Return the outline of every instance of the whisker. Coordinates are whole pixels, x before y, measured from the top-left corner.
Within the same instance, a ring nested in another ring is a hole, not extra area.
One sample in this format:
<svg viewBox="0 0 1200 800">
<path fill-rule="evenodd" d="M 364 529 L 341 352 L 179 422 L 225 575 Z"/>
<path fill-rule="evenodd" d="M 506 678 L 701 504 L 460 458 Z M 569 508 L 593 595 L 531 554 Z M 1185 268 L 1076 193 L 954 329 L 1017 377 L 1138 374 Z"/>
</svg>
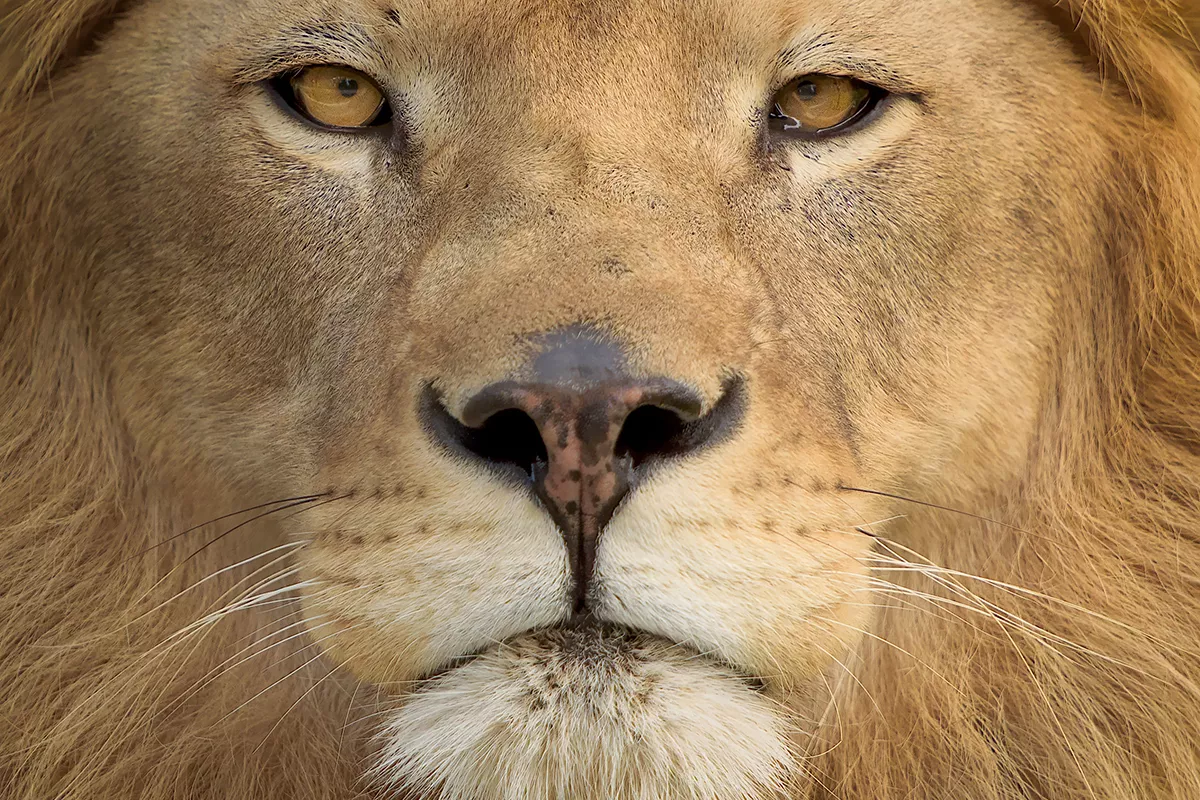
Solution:
<svg viewBox="0 0 1200 800">
<path fill-rule="evenodd" d="M 319 502 L 300 509 L 282 517 L 280 521 L 284 521 L 294 517 L 301 513 L 307 512 L 331 503 L 346 499 L 352 497 L 352 493 L 347 493 L 340 496 L 328 498 Z M 356 503 L 352 508 L 357 507 Z"/>
<path fill-rule="evenodd" d="M 1021 586 L 943 567 L 929 563 L 925 568 L 976 581 L 1015 594 L 1019 594 L 1056 604 L 1065 608 L 1113 625 L 1122 629 L 1145 637 L 1149 640 L 1161 645 L 1167 644 L 1128 624 L 1091 610 L 1084 606 L 1047 594 Z M 892 562 L 898 568 L 918 568 L 922 566 L 903 560 L 896 560 Z M 887 543 L 898 547 L 902 546 L 889 540 Z M 874 568 L 881 571 L 887 568 Z"/>
<path fill-rule="evenodd" d="M 255 641 L 240 650 L 213 668 L 164 708 L 159 711 L 158 715 L 168 713 L 176 707 L 186 702 L 227 673 L 254 659 L 266 654 L 277 647 L 333 624 L 332 620 L 309 626 L 309 621 L 301 620 L 269 634 L 263 639 Z M 266 641 L 273 637 L 297 627 L 302 629 L 276 642 Z M 257 647 L 261 649 L 242 656 Z"/>
<path fill-rule="evenodd" d="M 326 655 L 323 650 L 319 650 L 316 655 L 305 662 L 240 704 L 235 708 L 224 715 L 217 723 L 220 724 L 267 693 L 280 685 Z M 318 645 L 338 635 L 355 630 L 360 626 L 351 626 L 332 632 L 312 644 Z"/>
<path fill-rule="evenodd" d="M 891 647 L 910 658 L 915 662 L 928 670 L 961 696 L 964 694 L 960 688 L 920 658 L 897 644 L 864 629 L 824 617 L 813 617 L 817 620 L 842 627 Z"/>
<path fill-rule="evenodd" d="M 1080 760 L 1065 730 L 1044 686 L 1038 679 L 1037 673 L 1025 653 L 1013 638 L 1010 628 L 1014 623 L 995 612 L 1003 610 L 971 591 L 954 578 L 923 572 L 924 576 L 979 605 L 978 611 L 986 617 L 990 617 L 1011 646 L 1012 651 L 1023 665 L 1070 754 L 1078 771 L 1090 793 L 1092 789 Z M 1066 657 L 1047 642 L 1044 635 L 1050 635 L 1010 612 L 1003 612 L 1030 627 L 1023 631 L 1046 649 L 1061 657 Z M 892 497 L 944 510 L 958 511 L 906 498 L 869 490 L 857 490 L 866 493 Z M 890 540 L 861 530 L 899 558 L 899 554 L 893 551 Z M 897 543 L 896 545 L 933 566 L 937 566 L 931 559 L 911 549 Z M 970 517 L 974 517 L 1020 531 L 1017 527 L 964 512 L 958 512 Z"/>
<path fill-rule="evenodd" d="M 870 701 L 881 718 L 886 716 L 875 697 L 867 688 L 853 671 L 840 659 L 823 647 L 815 642 L 811 643 L 828 658 L 838 665 L 842 670 L 845 676 L 848 676 L 862 691 Z M 813 617 L 814 620 L 822 622 L 828 622 L 831 621 L 823 617 Z"/>
<path fill-rule="evenodd" d="M 216 517 L 175 534 L 160 542 L 133 555 L 124 564 L 186 535 L 214 523 L 226 520 L 248 512 L 255 511 L 275 505 L 310 502 L 328 496 L 329 492 L 324 493 L 298 496 L 263 503 Z M 294 507 L 290 505 L 286 507 Z"/>
<path fill-rule="evenodd" d="M 259 575 L 279 563 L 287 561 L 290 554 L 284 554 L 271 562 L 243 577 L 230 587 L 209 606 L 209 611 L 213 612 L 224 603 L 235 603 L 249 597 L 261 589 L 281 579 L 297 575 L 303 570 L 302 566 L 293 562 L 289 566 L 264 578 L 258 579 Z M 240 587 L 252 581 L 257 581 L 244 588 L 239 591 Z M 236 594 L 233 600 L 226 600 Z"/>
<path fill-rule="evenodd" d="M 186 564 L 210 546 L 232 533 L 256 521 L 278 512 L 310 504 L 314 502 L 312 499 L 292 502 L 256 515 L 228 529 L 207 542 L 176 564 L 164 575 L 149 588 L 137 602 L 140 603 Z"/>
<path fill-rule="evenodd" d="M 133 624 L 149 615 L 154 613 L 199 587 L 220 576 L 237 569 L 261 558 L 277 553 L 282 550 L 291 550 L 304 545 L 302 542 L 290 542 L 249 557 L 229 566 L 220 569 L 210 574 L 181 590 L 171 597 L 139 615 L 129 622 L 121 626 L 118 630 Z M 250 578 L 264 569 L 268 569 L 283 559 L 278 557 L 245 577 Z M 231 588 L 231 590 L 239 585 L 240 581 Z"/>
<path fill-rule="evenodd" d="M 124 667 L 105 684 L 96 687 L 78 706 L 87 707 L 94 701 L 110 691 L 113 684 L 118 682 L 125 686 L 138 681 L 140 676 L 158 664 L 178 647 L 189 642 L 198 631 L 203 630 L 203 626 L 198 627 L 194 623 L 168 637 L 149 650 L 138 655 L 136 660 Z M 87 725 L 87 720 L 77 720 L 73 725 Z M 248 605 L 244 608 L 257 608 L 259 605 Z M 291 602 L 294 598 L 287 598 L 287 602 Z"/>
<path fill-rule="evenodd" d="M 337 751 L 340 755 L 343 749 L 346 733 L 349 727 L 352 715 L 355 707 L 355 703 L 357 696 L 363 685 L 362 679 L 356 679 L 356 684 L 347 707 L 347 711 L 339 734 Z M 362 718 L 356 718 L 356 723 Z"/>
<path fill-rule="evenodd" d="M 226 616 L 235 612 L 256 607 L 262 602 L 297 590 L 311 587 L 320 584 L 315 580 L 307 580 L 244 599 L 240 599 L 229 605 L 192 622 L 170 635 L 159 646 L 170 642 L 220 620 Z M 285 573 L 272 580 L 289 575 Z M 295 574 L 295 570 L 289 570 L 289 574 Z"/>
<path fill-rule="evenodd" d="M 323 682 L 334 674 L 339 669 L 349 663 L 349 660 L 336 664 L 321 678 L 316 681 L 298 698 L 287 708 L 263 739 L 253 750 L 252 754 L 257 753 L 266 743 L 275 732 L 283 723 L 285 719 L 301 702 L 312 694 Z"/>
<path fill-rule="evenodd" d="M 1025 631 L 1036 640 L 1048 646 L 1051 640 L 1072 649 L 1150 678 L 1150 674 L 1133 665 L 1125 663 L 1106 654 L 1093 650 L 1043 628 L 1013 612 L 986 599 L 971 591 L 955 578 L 960 577 L 981 582 L 1012 593 L 1019 592 L 1021 588 L 1000 582 L 993 582 L 979 576 L 947 569 L 936 564 L 926 557 L 903 545 L 880 537 L 875 538 L 889 550 L 894 548 L 906 551 L 923 560 L 925 564 L 917 564 L 902 558 L 892 550 L 897 559 L 894 563 L 909 569 L 968 599 L 979 606 L 984 615 Z M 1028 590 L 1030 596 L 1049 601 L 1050 596 Z M 1120 625 L 1115 621 L 1095 613 L 1094 618 Z M 1137 633 L 1136 629 L 1125 625 L 1126 630 Z M 1081 607 L 1076 610 L 1087 614 L 1087 609 Z M 1059 651 L 1049 648 L 1061 655 Z"/>
<path fill-rule="evenodd" d="M 65 650 L 92 645 L 102 639 L 119 633 L 131 627 L 197 588 L 221 575 L 247 565 L 257 560 L 286 549 L 293 549 L 303 546 L 304 542 L 291 542 L 251 556 L 236 563 L 220 569 L 206 576 L 142 613 L 93 639 L 81 639 L 67 644 L 51 645 L 32 644 L 31 648 L 50 650 Z M 251 573 L 246 578 L 252 577 L 262 571 L 271 567 L 280 562 L 283 558 L 276 558 Z M 137 602 L 143 602 L 148 595 L 144 594 Z"/>
<path fill-rule="evenodd" d="M 253 641 L 212 669 L 197 681 L 177 702 L 185 701 L 227 673 L 252 660 L 266 654 L 290 641 L 313 633 L 318 630 L 334 623 L 332 621 L 320 622 L 327 615 L 318 615 L 310 618 L 298 620 Z M 268 605 L 294 602 L 295 598 L 281 598 L 257 604 L 253 608 L 261 608 Z M 301 628 L 298 632 L 292 634 L 279 641 L 271 642 L 270 639 L 295 628 Z M 356 590 L 352 589 L 332 595 L 335 599 Z M 261 645 L 260 649 L 233 662 L 244 654 Z M 301 652 L 313 645 L 308 645 L 297 652 Z"/>
<path fill-rule="evenodd" d="M 312 500 L 305 500 L 289 504 L 255 516 L 223 532 L 207 542 L 187 556 L 182 562 L 174 568 L 177 569 L 203 551 L 223 538 L 253 522 L 275 513 L 300 506 L 306 506 L 305 511 L 333 502 L 344 499 L 351 495 L 347 494 L 319 502 L 314 505 Z"/>
<path fill-rule="evenodd" d="M 192 653 L 196 651 L 215 624 L 229 615 L 238 611 L 261 608 L 274 602 L 272 596 L 275 592 L 264 595 L 257 595 L 247 599 L 244 595 L 235 602 L 196 621 L 178 630 L 146 652 L 139 656 L 140 669 L 148 668 L 158 659 L 165 656 L 177 647 L 192 641 L 195 636 L 200 637 L 193 642 Z M 261 583 L 264 585 L 288 576 L 285 572 Z M 183 658 L 177 670 L 182 669 L 188 658 Z M 284 598 L 283 602 L 290 602 L 294 598 Z M 289 591 L 291 586 L 282 591 Z"/>
<path fill-rule="evenodd" d="M 1036 535 L 1017 526 L 998 520 L 952 507 L 940 505 L 900 495 L 882 491 L 848 486 L 839 486 L 840 490 L 884 497 L 902 501 L 929 508 L 957 514 L 970 518 L 1004 527 L 1019 532 L 1031 535 Z"/>
</svg>

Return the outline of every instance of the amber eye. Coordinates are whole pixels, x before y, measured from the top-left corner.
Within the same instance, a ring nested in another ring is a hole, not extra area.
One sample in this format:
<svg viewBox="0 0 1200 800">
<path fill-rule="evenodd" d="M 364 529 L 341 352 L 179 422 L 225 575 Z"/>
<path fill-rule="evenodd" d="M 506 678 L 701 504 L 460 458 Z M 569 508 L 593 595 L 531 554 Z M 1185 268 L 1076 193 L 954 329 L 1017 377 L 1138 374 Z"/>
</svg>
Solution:
<svg viewBox="0 0 1200 800">
<path fill-rule="evenodd" d="M 883 93 L 869 84 L 850 78 L 814 73 L 796 78 L 782 87 L 774 96 L 770 116 L 773 127 L 785 133 L 808 135 L 826 134 L 846 128 L 869 113 Z"/>
<path fill-rule="evenodd" d="M 317 65 L 304 68 L 276 79 L 271 84 L 285 102 L 310 121 L 325 127 L 346 129 L 365 128 L 383 124 L 390 119 L 390 110 L 383 92 L 373 80 L 361 72 L 344 66 Z"/>
</svg>

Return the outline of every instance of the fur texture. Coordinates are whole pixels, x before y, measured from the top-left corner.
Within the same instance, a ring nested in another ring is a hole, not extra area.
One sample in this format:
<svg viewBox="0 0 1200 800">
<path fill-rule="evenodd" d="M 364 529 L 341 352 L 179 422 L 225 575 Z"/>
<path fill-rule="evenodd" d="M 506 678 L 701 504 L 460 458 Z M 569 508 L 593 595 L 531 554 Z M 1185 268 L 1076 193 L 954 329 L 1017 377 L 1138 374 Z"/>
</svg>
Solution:
<svg viewBox="0 0 1200 800">
<path fill-rule="evenodd" d="M 1154 0 L 1074 0 L 1070 3 L 717 2 L 227 3 L 216 0 L 4 0 L 0 11 L 0 601 L 0 792 L 13 799 L 515 797 L 1192 800 L 1200 796 L 1200 98 L 1191 4 Z M 479 386 L 521 372 L 536 333 L 589 324 L 622 342 L 636 371 L 679 377 L 714 404 L 728 371 L 748 376 L 750 412 L 736 439 L 646 483 L 612 520 L 597 561 L 596 615 L 617 632 L 566 630 L 565 559 L 554 525 L 529 497 L 430 446 L 414 411 L 420 386 L 433 382 L 456 412 Z M 259 83 L 298 58 L 369 68 L 404 104 L 402 132 L 388 143 L 315 134 L 279 112 Z M 774 86 L 799 70 L 868 70 L 900 97 L 870 128 L 814 147 L 763 145 L 755 115 Z"/>
<path fill-rule="evenodd" d="M 747 690 L 741 677 L 716 673 L 687 652 L 652 640 L 640 642 L 624 634 L 554 630 L 523 638 L 429 683 L 404 701 L 381 733 L 386 744 L 376 775 L 386 785 L 398 782 L 454 797 L 492 796 L 682 798 L 774 796 L 796 770 L 779 715 L 769 701 Z"/>
</svg>

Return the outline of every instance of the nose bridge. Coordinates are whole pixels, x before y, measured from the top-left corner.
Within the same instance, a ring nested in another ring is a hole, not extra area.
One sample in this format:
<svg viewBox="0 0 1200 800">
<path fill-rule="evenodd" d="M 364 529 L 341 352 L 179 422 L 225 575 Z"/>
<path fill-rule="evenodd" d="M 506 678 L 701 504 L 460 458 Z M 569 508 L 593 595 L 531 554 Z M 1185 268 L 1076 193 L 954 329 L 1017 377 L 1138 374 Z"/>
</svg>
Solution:
<svg viewBox="0 0 1200 800">
<path fill-rule="evenodd" d="M 684 207 L 661 184 L 634 170 L 612 180 L 624 182 L 618 190 L 610 180 L 608 195 L 564 185 L 525 193 L 506 205 L 499 201 L 487 214 L 497 215 L 483 236 L 452 237 L 430 252 L 413 285 L 408 319 L 412 324 L 415 361 L 425 373 L 438 375 L 453 406 L 482 385 L 516 375 L 546 333 L 582 325 L 600 328 L 625 345 L 626 370 L 634 373 L 676 375 L 696 385 L 710 398 L 719 393 L 721 363 L 734 362 L 749 337 L 746 326 L 757 303 L 753 272 L 740 263 L 721 235 L 711 210 L 700 212 L 692 201 Z"/>
<path fill-rule="evenodd" d="M 624 153 L 610 148 L 599 150 L 584 139 L 563 141 L 542 151 L 538 159 L 530 159 L 511 185 L 513 190 L 498 197 L 487 213 L 500 223 L 484 246 L 496 251 L 498 258 L 488 260 L 493 270 L 510 271 L 510 280 L 519 285 L 540 274 L 571 292 L 600 286 L 606 295 L 641 291 L 654 285 L 661 291 L 668 283 L 697 289 L 721 271 L 725 290 L 737 291 L 736 256 L 729 248 L 721 187 L 705 178 L 709 171 L 679 162 L 688 160 L 679 154 L 665 156 L 633 142 L 623 142 Z"/>
<path fill-rule="evenodd" d="M 738 255 L 730 225 L 726 173 L 716 170 L 703 148 L 653 135 L 638 120 L 664 117 L 647 109 L 622 109 L 608 97 L 576 116 L 520 108 L 501 138 L 464 148 L 437 169 L 438 229 L 415 273 L 409 310 L 416 366 L 426 375 L 436 376 L 449 408 L 460 412 L 465 399 L 485 385 L 520 375 L 538 336 L 576 326 L 592 326 L 627 344 L 627 372 L 643 375 L 668 375 L 697 387 L 709 402 L 720 395 L 722 375 L 741 361 L 764 302 L 758 273 Z M 567 96 L 579 101 L 580 89 L 573 86 Z"/>
</svg>

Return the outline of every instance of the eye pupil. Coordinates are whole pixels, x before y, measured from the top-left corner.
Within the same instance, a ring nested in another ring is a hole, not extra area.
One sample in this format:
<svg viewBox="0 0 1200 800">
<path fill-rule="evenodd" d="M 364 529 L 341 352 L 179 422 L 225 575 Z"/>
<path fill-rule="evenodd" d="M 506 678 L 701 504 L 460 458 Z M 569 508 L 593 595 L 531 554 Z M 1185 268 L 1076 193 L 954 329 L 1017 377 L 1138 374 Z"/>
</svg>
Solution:
<svg viewBox="0 0 1200 800">
<path fill-rule="evenodd" d="M 358 81 L 352 78 L 343 78 L 339 80 L 337 87 L 338 91 L 343 97 L 350 98 L 357 94 L 358 90 Z"/>
<path fill-rule="evenodd" d="M 819 91 L 818 86 L 813 81 L 802 81 L 796 87 L 796 94 L 802 99 L 806 100 L 815 98 Z"/>
</svg>

